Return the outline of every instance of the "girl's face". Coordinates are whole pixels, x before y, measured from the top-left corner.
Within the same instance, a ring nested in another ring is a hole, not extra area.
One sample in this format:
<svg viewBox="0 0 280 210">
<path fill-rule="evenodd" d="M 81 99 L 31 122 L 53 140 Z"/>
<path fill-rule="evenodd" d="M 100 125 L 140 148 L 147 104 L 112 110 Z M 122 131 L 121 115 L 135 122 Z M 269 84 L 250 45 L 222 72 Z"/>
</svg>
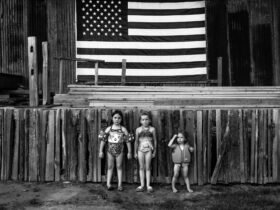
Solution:
<svg viewBox="0 0 280 210">
<path fill-rule="evenodd" d="M 185 138 L 183 134 L 182 133 L 178 133 L 177 140 L 178 144 L 183 144 L 185 140 Z"/>
<path fill-rule="evenodd" d="M 150 120 L 148 116 L 146 115 L 142 115 L 140 119 L 140 121 L 141 125 L 145 127 L 149 126 L 150 122 Z"/>
<path fill-rule="evenodd" d="M 113 123 L 113 124 L 118 125 L 120 125 L 122 119 L 120 115 L 119 114 L 115 114 L 112 119 Z"/>
</svg>

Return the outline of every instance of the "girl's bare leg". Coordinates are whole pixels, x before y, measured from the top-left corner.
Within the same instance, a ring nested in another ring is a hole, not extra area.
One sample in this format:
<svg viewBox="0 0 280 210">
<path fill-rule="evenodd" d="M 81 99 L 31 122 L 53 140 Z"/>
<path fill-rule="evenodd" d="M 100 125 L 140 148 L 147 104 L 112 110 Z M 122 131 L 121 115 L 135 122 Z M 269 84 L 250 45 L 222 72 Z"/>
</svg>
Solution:
<svg viewBox="0 0 280 210">
<path fill-rule="evenodd" d="M 118 178 L 118 187 L 122 187 L 122 168 L 123 156 L 123 152 L 117 156 L 116 161 L 117 172 Z"/>
<path fill-rule="evenodd" d="M 111 187 L 111 181 L 113 173 L 114 166 L 114 162 L 115 160 L 113 156 L 108 152 L 107 155 L 107 168 L 108 166 L 107 171 L 107 187 Z"/>
<path fill-rule="evenodd" d="M 178 178 L 179 177 L 180 169 L 180 164 L 174 164 L 174 174 L 172 180 L 172 190 L 174 193 L 178 192 L 178 191 L 175 186 Z"/>
<path fill-rule="evenodd" d="M 144 187 L 145 183 L 144 181 L 145 177 L 144 173 L 145 163 L 145 154 L 143 152 L 139 151 L 138 150 L 138 154 L 139 168 L 139 172 L 141 187 Z"/>
<path fill-rule="evenodd" d="M 190 188 L 190 184 L 188 176 L 188 164 L 183 164 L 183 175 L 187 189 L 189 192 L 193 192 L 194 191 Z"/>
<path fill-rule="evenodd" d="M 151 165 L 152 155 L 152 151 L 148 151 L 150 152 L 145 153 L 145 164 L 146 168 L 145 166 L 146 174 L 146 184 L 147 188 L 150 187 L 151 173 Z"/>
</svg>

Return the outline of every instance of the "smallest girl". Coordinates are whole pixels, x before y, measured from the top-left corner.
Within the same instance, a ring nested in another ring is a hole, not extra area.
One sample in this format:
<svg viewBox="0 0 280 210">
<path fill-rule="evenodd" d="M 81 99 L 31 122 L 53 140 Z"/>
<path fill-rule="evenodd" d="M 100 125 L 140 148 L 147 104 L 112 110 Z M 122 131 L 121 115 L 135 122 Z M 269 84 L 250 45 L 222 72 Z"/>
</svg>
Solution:
<svg viewBox="0 0 280 210">
<path fill-rule="evenodd" d="M 121 191 L 123 190 L 122 183 L 122 169 L 123 155 L 124 143 L 128 144 L 127 145 L 128 151 L 127 158 L 130 159 L 132 158 L 131 151 L 131 141 L 133 140 L 133 136 L 128 134 L 127 129 L 123 126 L 122 125 L 123 116 L 121 111 L 117 110 L 116 111 L 112 113 L 112 125 L 106 128 L 105 133 L 104 131 L 100 131 L 99 138 L 101 140 L 99 154 L 99 158 L 103 158 L 104 157 L 103 150 L 106 142 L 107 144 L 107 159 L 108 163 L 107 174 L 107 188 L 108 190 L 112 190 L 111 181 L 113 173 L 114 166 L 116 161 L 117 174 L 118 176 L 118 190 Z"/>
<path fill-rule="evenodd" d="M 189 153 L 194 151 L 193 147 L 190 146 L 185 137 L 182 131 L 179 131 L 177 135 L 176 133 L 171 140 L 169 142 L 168 146 L 173 149 L 172 154 L 172 160 L 174 164 L 174 174 L 172 180 L 172 190 L 174 193 L 178 192 L 178 191 L 175 186 L 176 183 L 179 176 L 180 170 L 181 169 L 183 176 L 187 189 L 190 193 L 194 191 L 190 188 L 190 185 L 188 175 L 188 167 L 190 163 L 191 159 L 191 154 Z M 177 139 L 177 143 L 174 143 L 175 139 Z"/>
<path fill-rule="evenodd" d="M 153 188 L 150 186 L 151 176 L 151 162 L 152 158 L 154 158 L 156 154 L 157 140 L 156 135 L 155 128 L 150 125 L 151 121 L 149 114 L 147 112 L 143 112 L 140 117 L 140 122 L 141 126 L 136 129 L 135 145 L 134 149 L 135 157 L 139 162 L 139 171 L 140 181 L 141 185 L 136 189 L 137 192 L 141 192 L 144 191 L 145 181 L 145 172 L 146 174 L 146 182 L 147 190 L 149 193 L 153 192 Z"/>
</svg>

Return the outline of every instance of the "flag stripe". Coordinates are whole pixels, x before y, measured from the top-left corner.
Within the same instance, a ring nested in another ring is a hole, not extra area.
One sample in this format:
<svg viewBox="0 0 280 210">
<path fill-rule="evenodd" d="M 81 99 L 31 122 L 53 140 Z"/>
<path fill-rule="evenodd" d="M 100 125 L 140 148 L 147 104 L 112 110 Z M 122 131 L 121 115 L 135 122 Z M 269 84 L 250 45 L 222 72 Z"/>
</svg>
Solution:
<svg viewBox="0 0 280 210">
<path fill-rule="evenodd" d="M 199 62 L 190 62 L 170 63 L 131 63 L 127 63 L 127 69 L 138 69 L 139 71 L 145 69 L 162 69 L 162 70 L 166 69 L 193 68 L 197 68 L 206 67 L 206 63 L 205 61 L 201 61 Z M 120 62 L 107 62 L 105 63 L 100 63 L 99 67 L 102 68 L 110 68 L 121 69 L 122 67 L 122 63 Z M 89 68 L 93 70 L 95 67 L 94 63 L 88 62 L 78 62 L 78 68 Z M 174 71 L 169 71 L 172 72 Z"/>
<path fill-rule="evenodd" d="M 145 29 L 151 29 L 149 28 L 158 29 L 165 29 L 170 28 L 168 29 L 183 28 L 194 28 L 205 27 L 205 21 L 197 21 L 195 22 L 186 22 L 168 23 L 150 23 L 134 22 L 130 22 L 129 21 L 128 26 L 131 30 L 132 28 Z"/>
<path fill-rule="evenodd" d="M 206 41 L 195 41 L 187 42 L 189 41 L 183 42 L 114 42 L 106 41 L 108 42 L 94 41 L 78 41 L 77 44 L 77 48 L 91 48 L 95 49 L 99 48 L 102 49 L 106 48 L 111 49 L 113 48 L 118 49 L 183 49 L 202 48 L 206 48 Z"/>
<path fill-rule="evenodd" d="M 184 69 L 169 69 L 165 70 L 159 69 L 141 69 L 143 70 L 135 69 L 127 69 L 126 74 L 128 76 L 143 76 L 147 75 L 152 76 L 172 76 L 187 75 L 185 74 L 191 75 L 195 75 L 206 74 L 206 68 L 188 68 Z M 99 75 L 111 75 L 117 76 L 121 75 L 122 70 L 120 69 L 110 69 L 102 68 L 98 71 Z M 89 75 L 93 73 L 93 69 L 87 68 L 79 68 L 78 70 L 78 74 L 81 75 Z"/>
<path fill-rule="evenodd" d="M 119 43 L 126 42 L 155 42 L 155 43 L 159 42 L 163 43 L 164 42 L 175 42 L 194 41 L 205 41 L 206 39 L 206 38 L 205 34 L 201 34 L 199 35 L 178 36 L 167 36 L 163 37 L 159 36 L 150 36 L 152 37 L 146 36 L 135 36 L 123 37 L 119 37 L 118 40 Z M 95 41 L 110 42 L 113 40 L 107 41 L 109 40 L 102 38 L 104 37 L 97 37 L 96 36 Z M 92 38 L 86 37 L 82 39 L 84 40 L 82 41 L 92 41 Z M 79 41 L 77 42 L 82 42 L 80 41 Z"/>
<path fill-rule="evenodd" d="M 157 16 L 139 15 L 129 15 L 128 18 L 128 22 L 162 22 L 160 23 L 169 22 L 184 22 L 201 21 L 205 21 L 205 14 L 197 14 L 195 15 L 181 15 L 163 16 Z"/>
<path fill-rule="evenodd" d="M 181 55 L 155 56 L 142 56 L 136 55 L 138 56 L 129 55 L 125 56 L 126 62 L 131 62 L 156 63 L 166 63 L 175 62 L 173 63 L 180 62 L 187 62 L 202 61 L 206 61 L 206 54 L 198 54 L 196 55 Z M 93 59 L 102 60 L 102 59 L 106 61 L 107 62 L 121 62 L 124 57 L 123 55 L 78 55 L 77 58 Z"/>
<path fill-rule="evenodd" d="M 157 16 L 170 15 L 189 15 L 200 14 L 204 14 L 205 12 L 205 8 L 196 8 L 194 9 L 187 9 L 169 10 L 155 10 L 149 9 L 151 10 L 132 9 L 128 10 L 128 15 L 153 15 Z"/>
<path fill-rule="evenodd" d="M 163 3 L 145 2 L 128 2 L 128 9 L 143 9 L 148 10 L 152 8 L 155 10 L 164 10 L 183 9 L 187 9 L 200 8 L 204 8 L 205 6 L 205 2 L 203 1 L 194 1 L 192 2 L 181 2 L 167 3 Z"/>
<path fill-rule="evenodd" d="M 207 49 L 203 48 L 181 49 L 172 50 L 170 49 L 159 50 L 143 49 L 101 49 L 83 48 L 78 48 L 77 50 L 77 54 L 82 55 L 188 55 L 201 54 L 205 54 Z"/>
<path fill-rule="evenodd" d="M 202 28 L 193 28 L 187 29 L 183 28 L 177 29 L 140 29 L 129 29 L 128 32 L 129 35 L 137 36 L 167 36 L 188 35 L 205 34 L 205 29 L 204 27 Z"/>
</svg>

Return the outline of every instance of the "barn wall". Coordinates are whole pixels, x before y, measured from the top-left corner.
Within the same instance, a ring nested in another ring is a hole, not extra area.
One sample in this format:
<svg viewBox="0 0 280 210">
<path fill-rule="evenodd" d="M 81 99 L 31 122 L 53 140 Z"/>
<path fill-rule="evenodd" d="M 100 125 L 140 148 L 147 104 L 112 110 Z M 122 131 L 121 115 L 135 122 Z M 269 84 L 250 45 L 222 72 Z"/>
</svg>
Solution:
<svg viewBox="0 0 280 210">
<path fill-rule="evenodd" d="M 16 75 L 21 75 L 26 78 L 28 77 L 27 64 L 27 17 L 27 0 L 10 0 L 8 1 L 4 0 L 0 0 L 0 62 L 0 73 L 6 73 Z"/>
<path fill-rule="evenodd" d="M 51 91 L 58 92 L 59 78 L 59 62 L 53 58 L 56 57 L 71 57 L 75 58 L 76 54 L 75 35 L 75 0 L 47 0 L 47 36 L 49 47 L 49 66 L 51 86 Z M 75 62 L 65 61 L 63 65 L 63 92 L 67 91 L 67 85 L 75 82 Z"/>
</svg>

